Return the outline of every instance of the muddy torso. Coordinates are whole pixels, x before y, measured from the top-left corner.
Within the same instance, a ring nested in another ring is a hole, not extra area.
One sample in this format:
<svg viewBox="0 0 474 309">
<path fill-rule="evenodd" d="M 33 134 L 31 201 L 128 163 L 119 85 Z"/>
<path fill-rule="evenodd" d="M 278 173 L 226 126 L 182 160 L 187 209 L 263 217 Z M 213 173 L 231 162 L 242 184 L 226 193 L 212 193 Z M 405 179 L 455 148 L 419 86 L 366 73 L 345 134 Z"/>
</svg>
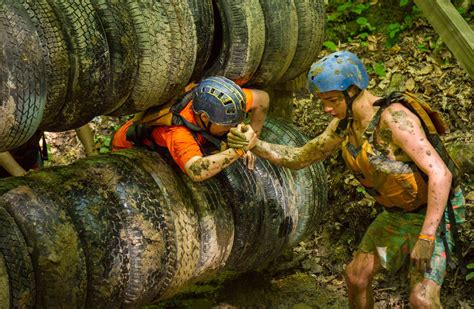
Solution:
<svg viewBox="0 0 474 309">
<path fill-rule="evenodd" d="M 377 110 L 366 128 L 357 126 L 354 122 L 348 135 L 342 146 L 342 155 L 347 165 L 353 172 L 357 178 L 366 189 L 379 203 L 388 208 L 399 208 L 404 211 L 411 211 L 427 204 L 427 183 L 422 174 L 417 167 L 401 149 L 391 141 L 391 133 L 379 123 L 383 109 Z"/>
</svg>

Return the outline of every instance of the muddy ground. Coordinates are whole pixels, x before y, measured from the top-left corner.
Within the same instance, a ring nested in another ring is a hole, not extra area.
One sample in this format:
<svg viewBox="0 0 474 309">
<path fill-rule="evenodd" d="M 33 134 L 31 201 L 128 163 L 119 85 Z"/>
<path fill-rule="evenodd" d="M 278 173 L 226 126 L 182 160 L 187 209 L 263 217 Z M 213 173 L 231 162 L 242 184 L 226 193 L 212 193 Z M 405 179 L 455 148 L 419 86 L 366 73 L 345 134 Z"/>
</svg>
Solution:
<svg viewBox="0 0 474 309">
<path fill-rule="evenodd" d="M 373 207 L 373 200 L 366 195 L 352 175 L 347 171 L 338 152 L 325 161 L 330 189 L 328 211 L 318 231 L 294 248 L 288 251 L 265 272 L 229 276 L 196 285 L 191 289 L 153 308 L 336 308 L 347 308 L 347 292 L 341 272 L 355 250 L 366 228 L 379 210 Z M 469 263 L 474 263 L 474 232 L 473 219 L 474 184 L 472 180 L 473 164 L 472 138 L 473 128 L 473 81 L 458 65 L 449 51 L 426 21 L 419 19 L 411 30 L 402 34 L 397 44 L 390 48 L 386 47 L 386 36 L 382 34 L 371 34 L 365 42 L 339 43 L 338 48 L 352 51 L 361 57 L 369 69 L 383 64 L 385 75 L 374 69 L 370 69 L 370 90 L 380 95 L 396 89 L 407 89 L 423 97 L 443 112 L 452 130 L 444 139 L 455 156 L 460 159 L 464 173 L 464 188 L 467 201 L 467 223 L 461 228 L 461 238 L 465 260 Z M 324 129 L 330 118 L 322 114 L 318 103 L 312 99 L 304 89 L 289 95 L 287 115 L 308 137 L 314 137 Z M 407 308 L 408 304 L 406 268 L 394 274 L 382 273 L 377 276 L 374 285 L 377 308 Z M 466 281 L 464 276 L 457 269 L 449 272 L 442 290 L 442 301 L 446 308 L 474 308 L 474 281 Z M 59 133 L 47 133 L 51 159 L 48 165 L 66 164 L 85 155 L 73 131 Z M 124 118 L 98 117 L 91 123 L 96 133 L 97 146 L 105 152 L 110 139 L 110 134 Z M 319 56 L 327 54 L 329 50 L 323 50 Z M 421 46 L 434 47 L 426 49 Z"/>
</svg>

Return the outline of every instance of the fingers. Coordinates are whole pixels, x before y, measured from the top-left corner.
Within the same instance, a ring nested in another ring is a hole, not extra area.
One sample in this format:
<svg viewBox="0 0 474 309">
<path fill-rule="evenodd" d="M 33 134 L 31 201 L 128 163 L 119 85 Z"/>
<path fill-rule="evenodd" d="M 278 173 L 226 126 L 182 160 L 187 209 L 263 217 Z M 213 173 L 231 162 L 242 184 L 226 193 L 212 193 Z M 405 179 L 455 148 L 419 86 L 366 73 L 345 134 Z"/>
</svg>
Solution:
<svg viewBox="0 0 474 309">
<path fill-rule="evenodd" d="M 247 166 L 249 170 L 254 170 L 255 168 L 256 156 L 252 153 L 249 151 L 247 153 L 248 159 Z"/>
<path fill-rule="evenodd" d="M 255 166 L 255 163 L 256 159 L 254 154 L 249 151 L 247 151 L 246 155 L 243 157 L 244 163 L 249 170 L 254 170 Z"/>
<path fill-rule="evenodd" d="M 229 139 L 227 143 L 230 148 L 237 149 L 243 149 L 247 148 L 248 144 L 249 143 L 244 143 L 231 141 L 230 142 Z"/>
<path fill-rule="evenodd" d="M 245 140 L 247 139 L 245 134 L 240 131 L 238 127 L 236 128 L 231 128 L 228 134 L 228 137 L 232 137 L 236 139 Z"/>
</svg>

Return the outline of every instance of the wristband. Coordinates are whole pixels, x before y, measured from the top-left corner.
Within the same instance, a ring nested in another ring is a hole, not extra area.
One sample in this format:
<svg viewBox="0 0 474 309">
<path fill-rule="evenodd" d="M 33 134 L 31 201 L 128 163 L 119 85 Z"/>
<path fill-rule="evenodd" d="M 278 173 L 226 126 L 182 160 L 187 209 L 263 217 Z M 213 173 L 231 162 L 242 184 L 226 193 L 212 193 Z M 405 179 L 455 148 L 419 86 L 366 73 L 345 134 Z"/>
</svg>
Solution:
<svg viewBox="0 0 474 309">
<path fill-rule="evenodd" d="M 418 238 L 422 240 L 425 240 L 430 242 L 434 242 L 435 240 L 435 236 L 433 235 L 429 235 L 421 233 L 420 233 Z"/>
<path fill-rule="evenodd" d="M 244 156 L 246 153 L 243 149 L 234 149 L 234 150 L 239 156 L 240 157 Z"/>
</svg>

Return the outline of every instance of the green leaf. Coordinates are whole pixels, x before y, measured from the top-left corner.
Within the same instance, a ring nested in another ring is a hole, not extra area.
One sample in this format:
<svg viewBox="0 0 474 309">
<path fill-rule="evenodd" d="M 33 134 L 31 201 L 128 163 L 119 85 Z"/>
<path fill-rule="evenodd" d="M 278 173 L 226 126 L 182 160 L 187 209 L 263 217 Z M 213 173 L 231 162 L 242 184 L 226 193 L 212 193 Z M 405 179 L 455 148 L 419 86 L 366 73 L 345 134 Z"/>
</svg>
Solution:
<svg viewBox="0 0 474 309">
<path fill-rule="evenodd" d="M 356 6 L 352 8 L 351 12 L 353 12 L 359 15 L 368 8 L 367 7 L 367 6 L 363 4 L 357 4 Z"/>
<path fill-rule="evenodd" d="M 345 11 L 350 8 L 352 7 L 352 3 L 351 2 L 347 2 L 343 4 L 338 6 L 337 9 L 337 11 L 341 12 Z"/>
<path fill-rule="evenodd" d="M 104 143 L 103 141 L 104 146 L 105 146 L 109 147 L 111 143 L 111 139 L 112 141 L 111 137 L 107 136 L 109 137 L 105 137 L 104 139 Z"/>
<path fill-rule="evenodd" d="M 337 19 L 343 14 L 339 12 L 335 12 L 333 13 L 329 15 L 328 15 L 327 19 L 329 22 L 337 20 Z"/>
<path fill-rule="evenodd" d="M 365 39 L 370 35 L 366 32 L 361 33 L 359 34 L 359 38 L 364 39 Z"/>
<path fill-rule="evenodd" d="M 469 263 L 468 265 L 467 263 L 467 268 L 470 269 L 474 269 L 474 263 Z"/>
<path fill-rule="evenodd" d="M 402 7 L 406 6 L 409 2 L 409 0 L 400 0 L 400 7 Z"/>
<path fill-rule="evenodd" d="M 385 77 L 386 75 L 386 71 L 384 65 L 380 63 L 375 63 L 373 66 L 374 72 L 380 77 Z"/>
<path fill-rule="evenodd" d="M 429 52 L 429 50 L 426 46 L 425 44 L 419 44 L 418 47 L 421 51 L 425 52 Z"/>
<path fill-rule="evenodd" d="M 335 43 L 331 41 L 325 41 L 323 44 L 323 46 L 330 50 L 334 52 L 337 51 L 337 47 Z"/>
<path fill-rule="evenodd" d="M 102 154 L 106 154 L 110 152 L 110 151 L 109 147 L 101 146 L 99 150 L 99 153 Z"/>
<path fill-rule="evenodd" d="M 360 26 L 364 26 L 368 24 L 368 22 L 367 18 L 363 17 L 360 17 L 356 19 L 357 24 L 362 25 Z"/>
<path fill-rule="evenodd" d="M 472 272 L 467 275 L 466 276 L 466 281 L 468 281 L 474 279 L 474 272 Z"/>
</svg>

